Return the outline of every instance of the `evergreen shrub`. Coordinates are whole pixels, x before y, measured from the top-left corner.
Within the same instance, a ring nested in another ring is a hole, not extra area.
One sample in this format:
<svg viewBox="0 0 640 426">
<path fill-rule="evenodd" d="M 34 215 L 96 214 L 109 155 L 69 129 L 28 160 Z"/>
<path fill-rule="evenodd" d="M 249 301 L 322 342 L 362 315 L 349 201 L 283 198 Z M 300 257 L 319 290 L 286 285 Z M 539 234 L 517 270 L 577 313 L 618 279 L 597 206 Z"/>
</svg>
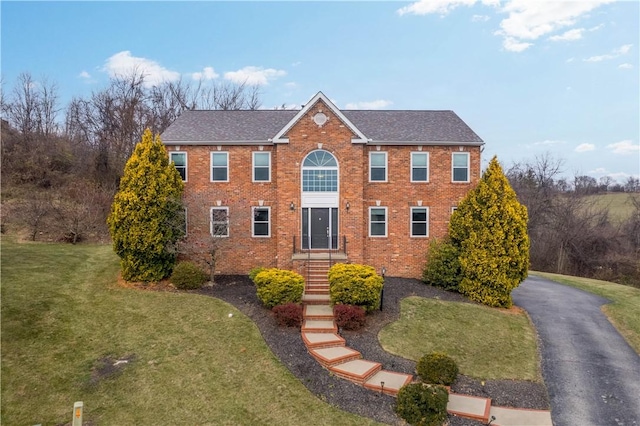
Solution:
<svg viewBox="0 0 640 426">
<path fill-rule="evenodd" d="M 251 280 L 255 282 L 255 276 L 259 273 L 266 269 L 267 268 L 261 267 L 255 267 L 251 269 L 248 275 Z"/>
<path fill-rule="evenodd" d="M 397 398 L 395 409 L 396 413 L 410 425 L 419 426 L 441 426 L 447 418 L 447 406 L 449 397 L 446 388 L 440 385 L 433 385 L 422 383 L 412 383 L 402 387 L 399 391 Z"/>
<path fill-rule="evenodd" d="M 257 296 L 266 307 L 271 309 L 275 306 L 290 303 L 297 303 L 301 302 L 304 289 L 304 278 L 299 274 L 292 271 L 275 268 L 269 268 L 257 273 L 254 278 L 254 282 L 257 288 Z"/>
<path fill-rule="evenodd" d="M 184 290 L 195 289 L 199 289 L 206 282 L 208 275 L 192 262 L 179 262 L 174 269 L 169 281 L 178 289 Z"/>
<path fill-rule="evenodd" d="M 430 244 L 429 252 L 427 258 L 427 262 L 423 271 L 423 281 L 432 286 L 442 287 L 444 290 L 457 291 L 461 279 L 462 279 L 459 258 L 458 260 L 459 253 L 458 249 L 447 239 L 441 241 L 434 239 Z"/>
<path fill-rule="evenodd" d="M 416 367 L 417 373 L 421 380 L 427 383 L 449 386 L 456 380 L 458 373 L 458 367 L 455 360 L 443 353 L 435 352 L 423 355 L 419 360 Z"/>
<path fill-rule="evenodd" d="M 373 267 L 365 265 L 340 263 L 332 266 L 328 273 L 328 277 L 330 289 L 330 297 L 331 303 L 335 305 L 339 304 L 360 306 L 368 312 L 372 311 L 379 308 L 381 299 L 381 293 L 384 283 L 384 279 L 376 273 Z"/>
</svg>

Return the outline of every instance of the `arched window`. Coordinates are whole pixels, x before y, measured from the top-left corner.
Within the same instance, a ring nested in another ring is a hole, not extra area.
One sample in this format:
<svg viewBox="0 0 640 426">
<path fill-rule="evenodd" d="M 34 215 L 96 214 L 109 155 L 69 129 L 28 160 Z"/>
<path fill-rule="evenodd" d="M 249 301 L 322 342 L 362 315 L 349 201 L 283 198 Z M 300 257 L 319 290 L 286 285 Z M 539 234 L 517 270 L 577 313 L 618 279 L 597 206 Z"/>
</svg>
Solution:
<svg viewBox="0 0 640 426">
<path fill-rule="evenodd" d="M 338 192 L 338 166 L 335 157 L 327 151 L 323 150 L 316 150 L 307 155 L 302 164 L 302 186 L 303 192 Z"/>
</svg>

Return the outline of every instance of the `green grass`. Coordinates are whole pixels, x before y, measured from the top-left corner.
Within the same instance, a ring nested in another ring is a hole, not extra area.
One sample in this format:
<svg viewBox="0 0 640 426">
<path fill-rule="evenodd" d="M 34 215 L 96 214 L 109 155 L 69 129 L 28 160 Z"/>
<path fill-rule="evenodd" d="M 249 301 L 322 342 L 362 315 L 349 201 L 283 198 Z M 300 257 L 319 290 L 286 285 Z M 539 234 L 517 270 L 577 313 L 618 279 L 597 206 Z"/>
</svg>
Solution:
<svg viewBox="0 0 640 426">
<path fill-rule="evenodd" d="M 610 219 L 615 223 L 622 223 L 630 217 L 634 210 L 630 197 L 640 198 L 640 195 L 627 193 L 605 193 L 603 194 L 599 194 L 587 196 L 587 199 L 593 201 L 596 207 L 605 208 L 609 208 Z"/>
<path fill-rule="evenodd" d="M 2 246 L 1 411 L 2 425 L 62 424 L 70 421 L 74 401 L 83 400 L 86 420 L 96 424 L 190 424 L 250 425 L 267 424 L 296 425 L 300 424 L 361 425 L 375 422 L 338 410 L 316 398 L 286 369 L 267 347 L 255 324 L 229 304 L 216 299 L 192 294 L 155 292 L 123 288 L 115 285 L 119 262 L 108 246 L 81 246 L 17 243 L 3 239 Z M 131 356 L 132 361 L 114 374 L 97 377 L 92 374 L 105 358 L 119 359 Z"/>
<path fill-rule="evenodd" d="M 635 350 L 640 355 L 640 289 L 614 283 L 599 280 L 532 271 L 531 274 L 543 277 L 557 282 L 584 290 L 604 297 L 612 301 L 612 303 L 604 305 L 601 309 L 620 333 Z"/>
<path fill-rule="evenodd" d="M 473 304 L 442 301 L 417 297 L 410 297 L 401 301 L 401 312 L 399 320 L 383 328 L 379 334 L 379 339 L 384 349 L 390 352 L 416 361 L 426 353 L 436 351 L 445 353 L 455 359 L 460 369 L 460 373 L 480 379 L 511 379 L 540 381 L 540 374 L 536 335 L 528 318 L 523 312 L 501 310 Z"/>
</svg>

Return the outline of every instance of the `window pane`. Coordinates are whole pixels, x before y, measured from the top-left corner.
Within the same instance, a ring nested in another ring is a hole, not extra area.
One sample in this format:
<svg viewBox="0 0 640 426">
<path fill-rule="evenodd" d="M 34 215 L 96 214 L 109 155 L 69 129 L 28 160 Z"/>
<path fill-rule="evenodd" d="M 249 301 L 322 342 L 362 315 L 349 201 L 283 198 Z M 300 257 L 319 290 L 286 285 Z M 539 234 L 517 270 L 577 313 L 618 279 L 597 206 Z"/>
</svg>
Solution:
<svg viewBox="0 0 640 426">
<path fill-rule="evenodd" d="M 412 226 L 412 235 L 415 236 L 426 236 L 427 234 L 427 227 L 426 223 L 413 223 Z"/>
<path fill-rule="evenodd" d="M 268 236 L 269 234 L 269 227 L 268 223 L 255 223 L 254 226 L 254 235 L 259 236 Z"/>
<path fill-rule="evenodd" d="M 385 165 L 385 160 L 386 154 L 384 153 L 372 153 L 370 158 L 371 162 L 371 166 L 380 166 L 384 167 L 386 164 Z"/>
<path fill-rule="evenodd" d="M 227 179 L 227 169 L 225 168 L 219 168 L 217 167 L 213 169 L 213 180 L 216 181 L 226 181 Z"/>
<path fill-rule="evenodd" d="M 426 167 L 427 165 L 427 155 L 425 154 L 419 154 L 413 153 L 412 156 L 412 160 L 413 166 L 421 166 Z"/>
<path fill-rule="evenodd" d="M 171 153 L 171 161 L 173 161 L 176 167 L 177 166 L 185 166 L 186 164 L 186 154 L 182 153 Z"/>
<path fill-rule="evenodd" d="M 415 181 L 426 181 L 427 179 L 427 169 L 425 168 L 413 168 L 412 173 L 412 180 Z"/>
<path fill-rule="evenodd" d="M 254 165 L 257 166 L 263 166 L 268 167 L 269 165 L 269 153 L 255 153 L 254 156 Z"/>
<path fill-rule="evenodd" d="M 258 167 L 254 169 L 254 180 L 257 181 L 269 181 L 269 169 L 267 168 L 262 167 Z"/>
<path fill-rule="evenodd" d="M 254 212 L 254 220 L 257 222 L 267 222 L 269 219 L 269 210 L 267 209 L 255 209 Z"/>
<path fill-rule="evenodd" d="M 384 221 L 386 217 L 386 213 L 385 209 L 379 208 L 372 208 L 371 211 L 371 221 L 375 222 Z"/>
<path fill-rule="evenodd" d="M 374 236 L 383 236 L 386 234 L 385 230 L 386 224 L 384 223 L 371 223 L 371 235 Z"/>
<path fill-rule="evenodd" d="M 225 153 L 214 153 L 212 163 L 213 161 L 213 166 L 226 166 L 227 164 L 227 154 Z"/>
<path fill-rule="evenodd" d="M 427 218 L 426 209 L 413 209 L 412 212 L 412 221 L 417 222 L 426 222 Z"/>
<path fill-rule="evenodd" d="M 453 180 L 456 181 L 460 182 L 464 182 L 468 180 L 468 170 L 465 168 L 454 168 L 453 173 Z"/>
<path fill-rule="evenodd" d="M 467 167 L 468 165 L 468 158 L 469 158 L 467 154 L 453 154 L 453 166 L 456 167 Z"/>
<path fill-rule="evenodd" d="M 371 171 L 371 181 L 385 181 L 386 177 L 385 168 L 372 168 Z"/>
</svg>

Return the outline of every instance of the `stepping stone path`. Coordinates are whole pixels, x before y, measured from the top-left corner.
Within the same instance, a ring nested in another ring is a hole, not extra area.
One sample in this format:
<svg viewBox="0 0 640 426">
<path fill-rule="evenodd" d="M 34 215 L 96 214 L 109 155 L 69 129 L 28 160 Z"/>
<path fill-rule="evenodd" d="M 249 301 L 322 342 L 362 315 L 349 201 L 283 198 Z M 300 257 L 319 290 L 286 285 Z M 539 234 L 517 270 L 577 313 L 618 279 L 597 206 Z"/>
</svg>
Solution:
<svg viewBox="0 0 640 426">
<path fill-rule="evenodd" d="M 382 364 L 374 361 L 364 360 L 361 353 L 346 346 L 345 339 L 339 335 L 330 303 L 327 273 L 330 266 L 329 261 L 319 260 L 310 260 L 309 275 L 303 296 L 303 323 L 301 331 L 303 340 L 309 353 L 325 368 L 337 376 L 376 392 L 397 396 L 401 387 L 414 381 L 414 376 L 407 374 L 384 370 Z M 551 413 L 545 410 L 529 410 L 491 406 L 491 399 L 485 398 L 449 393 L 448 412 L 459 416 L 473 419 L 496 426 L 552 426 Z"/>
</svg>

